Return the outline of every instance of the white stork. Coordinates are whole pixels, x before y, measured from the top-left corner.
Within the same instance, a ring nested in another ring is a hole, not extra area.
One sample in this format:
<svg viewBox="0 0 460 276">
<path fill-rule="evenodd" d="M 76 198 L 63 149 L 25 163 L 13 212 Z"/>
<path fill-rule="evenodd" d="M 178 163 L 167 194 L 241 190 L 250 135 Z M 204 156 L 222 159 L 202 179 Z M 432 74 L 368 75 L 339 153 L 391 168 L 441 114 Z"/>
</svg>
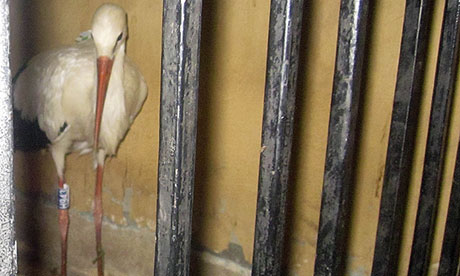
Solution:
<svg viewBox="0 0 460 276">
<path fill-rule="evenodd" d="M 127 34 L 127 14 L 121 7 L 113 4 L 104 4 L 97 9 L 92 19 L 92 38 L 66 47 L 42 53 L 34 57 L 20 74 L 14 85 L 14 108 L 20 112 L 22 119 L 32 121 L 37 120 L 40 128 L 49 140 L 49 146 L 57 171 L 60 197 L 59 208 L 59 219 L 61 238 L 61 275 L 66 275 L 67 236 L 69 220 L 68 213 L 68 205 L 64 199 L 69 196 L 64 174 L 66 154 L 75 151 L 86 153 L 93 152 L 97 170 L 94 210 L 94 217 L 96 232 L 98 275 L 103 275 L 103 254 L 101 242 L 102 207 L 102 179 L 105 158 L 116 154 L 117 148 L 142 106 L 147 94 L 147 87 L 143 77 L 125 53 Z"/>
</svg>

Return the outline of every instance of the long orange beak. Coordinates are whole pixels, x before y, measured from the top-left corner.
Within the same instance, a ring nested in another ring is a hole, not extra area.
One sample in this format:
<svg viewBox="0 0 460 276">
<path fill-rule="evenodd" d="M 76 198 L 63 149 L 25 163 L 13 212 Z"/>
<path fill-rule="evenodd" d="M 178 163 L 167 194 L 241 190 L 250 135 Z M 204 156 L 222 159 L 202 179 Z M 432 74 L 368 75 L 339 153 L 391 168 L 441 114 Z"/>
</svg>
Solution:
<svg viewBox="0 0 460 276">
<path fill-rule="evenodd" d="M 101 121 L 107 89 L 110 78 L 111 72 L 112 70 L 113 60 L 106 56 L 102 56 L 97 59 L 98 81 L 97 90 L 96 113 L 94 135 L 94 150 L 97 151 L 98 149 L 99 138 Z"/>
</svg>

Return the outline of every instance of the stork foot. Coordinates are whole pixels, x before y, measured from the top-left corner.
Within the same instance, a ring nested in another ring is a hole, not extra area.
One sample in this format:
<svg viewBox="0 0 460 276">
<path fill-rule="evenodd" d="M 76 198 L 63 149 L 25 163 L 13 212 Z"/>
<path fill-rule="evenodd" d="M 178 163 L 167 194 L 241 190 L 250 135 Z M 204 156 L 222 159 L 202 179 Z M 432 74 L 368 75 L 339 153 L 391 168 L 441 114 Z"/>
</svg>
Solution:
<svg viewBox="0 0 460 276">
<path fill-rule="evenodd" d="M 105 253 L 103 249 L 101 249 L 97 251 L 97 255 L 95 259 L 94 258 L 93 263 L 94 265 L 97 261 L 98 272 L 98 276 L 103 276 L 104 274 L 103 268 L 104 264 L 104 259 Z"/>
<path fill-rule="evenodd" d="M 96 257 L 98 272 L 98 276 L 103 276 L 104 274 L 103 266 L 104 264 L 103 260 L 104 256 L 104 252 L 102 248 L 102 220 L 103 216 L 102 201 L 102 186 L 103 166 L 98 165 L 97 170 L 97 176 L 95 194 L 94 217 L 95 226 L 96 234 L 96 249 L 97 257 Z"/>
<path fill-rule="evenodd" d="M 61 239 L 61 276 L 65 276 L 67 275 L 66 271 L 67 271 L 66 267 L 67 259 L 67 236 L 68 232 L 69 220 L 68 210 L 66 209 L 64 210 L 59 210 L 59 220 Z"/>
<path fill-rule="evenodd" d="M 101 205 L 100 204 L 96 204 L 95 212 L 94 214 L 96 229 L 96 251 L 97 255 L 93 262 L 94 263 L 98 262 L 97 263 L 98 272 L 98 276 L 103 276 L 104 274 L 104 257 L 105 253 L 102 247 L 101 229 L 102 223 L 102 210 L 97 207 L 101 207 Z M 96 202 L 98 202 L 97 199 Z"/>
<path fill-rule="evenodd" d="M 104 258 L 105 254 L 104 250 L 100 247 L 98 247 L 102 245 L 99 244 L 97 249 L 96 251 L 97 255 L 95 259 L 93 260 L 93 264 L 97 263 L 98 276 L 103 276 L 104 274 Z"/>
</svg>

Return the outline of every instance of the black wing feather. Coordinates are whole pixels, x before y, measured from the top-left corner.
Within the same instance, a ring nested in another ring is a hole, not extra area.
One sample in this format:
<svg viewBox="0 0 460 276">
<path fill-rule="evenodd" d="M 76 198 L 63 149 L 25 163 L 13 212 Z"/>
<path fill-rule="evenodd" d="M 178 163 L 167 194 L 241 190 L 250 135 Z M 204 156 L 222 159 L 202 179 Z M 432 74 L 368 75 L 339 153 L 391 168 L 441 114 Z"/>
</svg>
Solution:
<svg viewBox="0 0 460 276">
<path fill-rule="evenodd" d="M 50 140 L 47 137 L 45 133 L 39 127 L 38 120 L 31 121 L 23 119 L 19 110 L 15 109 L 13 111 L 14 142 L 14 146 L 15 150 L 28 151 L 37 151 L 46 148 L 50 144 Z"/>
</svg>

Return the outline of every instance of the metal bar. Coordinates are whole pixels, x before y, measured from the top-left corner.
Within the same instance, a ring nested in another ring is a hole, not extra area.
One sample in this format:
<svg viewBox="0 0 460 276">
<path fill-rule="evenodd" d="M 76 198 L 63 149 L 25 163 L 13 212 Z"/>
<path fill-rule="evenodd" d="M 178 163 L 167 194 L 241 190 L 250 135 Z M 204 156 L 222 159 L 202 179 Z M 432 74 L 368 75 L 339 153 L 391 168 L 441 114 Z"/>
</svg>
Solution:
<svg viewBox="0 0 460 276">
<path fill-rule="evenodd" d="M 0 250 L 1 254 L 0 261 L 0 275 L 16 275 L 17 271 L 17 243 L 15 237 L 15 231 L 14 227 L 15 221 L 14 193 L 13 182 L 13 138 L 12 115 L 11 86 L 11 77 L 9 59 L 9 1 L 1 0 L 0 3 L 0 166 L 1 170 L 0 175 Z"/>
<path fill-rule="evenodd" d="M 303 0 L 271 0 L 271 7 L 266 78 L 262 138 L 262 146 L 260 158 L 258 197 L 256 219 L 252 275 L 281 275 L 281 269 L 284 237 L 286 197 L 288 182 L 288 173 L 291 153 L 297 74 L 299 58 L 299 50 L 303 4 Z"/>
<path fill-rule="evenodd" d="M 201 22 L 202 0 L 164 0 L 163 5 L 163 30 L 161 96 L 160 125 L 160 139 L 158 181 L 157 221 L 155 259 L 155 275 L 160 276 L 166 275 L 175 276 L 189 275 L 191 239 L 193 191 L 195 164 L 195 158 L 199 64 L 199 49 L 201 30 Z"/>
<path fill-rule="evenodd" d="M 428 269 L 434 225 L 438 203 L 438 197 L 443 168 L 445 147 L 448 128 L 451 103 L 457 71 L 458 57 L 458 45 L 460 33 L 459 23 L 460 15 L 460 0 L 447 0 L 445 6 L 443 23 L 433 95 L 424 166 L 414 236 L 409 267 L 409 275 L 425 275 Z"/>
<path fill-rule="evenodd" d="M 369 0 L 341 0 L 338 39 L 329 128 L 320 218 L 315 267 L 315 275 L 342 275 L 343 262 L 345 257 L 344 248 L 344 243 L 346 239 L 346 227 L 349 210 L 349 192 L 352 182 L 354 155 L 355 134 L 359 103 L 359 96 L 361 88 L 365 40 Z"/>
<path fill-rule="evenodd" d="M 459 264 L 460 250 L 460 223 L 459 225 L 460 217 L 460 145 L 457 152 L 456 162 L 452 186 L 448 211 L 441 255 L 438 276 L 456 276 Z"/>
<path fill-rule="evenodd" d="M 372 275 L 397 275 L 402 229 L 405 212 L 405 207 L 410 176 L 418 114 L 425 66 L 428 41 L 428 34 L 432 13 L 432 0 L 406 0 L 406 6 L 399 64 L 390 132 L 388 143 L 385 172 L 382 192 L 378 228 L 373 262 Z"/>
</svg>

